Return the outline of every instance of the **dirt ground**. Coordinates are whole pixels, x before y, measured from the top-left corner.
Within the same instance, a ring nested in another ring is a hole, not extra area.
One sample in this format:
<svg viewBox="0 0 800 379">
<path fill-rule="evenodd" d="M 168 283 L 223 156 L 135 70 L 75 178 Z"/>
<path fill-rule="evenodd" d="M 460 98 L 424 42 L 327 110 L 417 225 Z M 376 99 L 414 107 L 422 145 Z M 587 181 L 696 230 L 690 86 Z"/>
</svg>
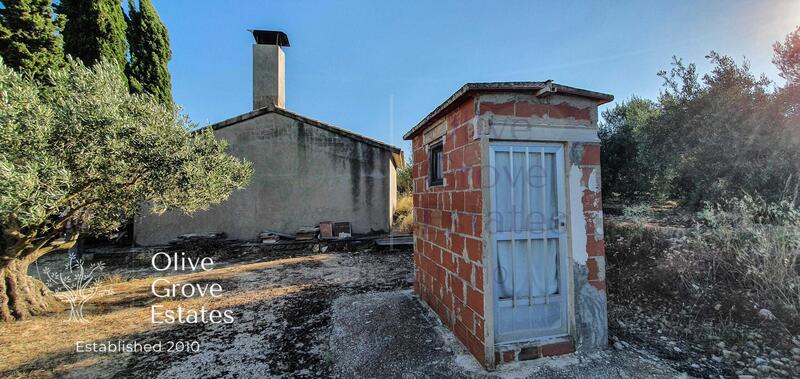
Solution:
<svg viewBox="0 0 800 379">
<path fill-rule="evenodd" d="M 599 352 L 570 354 L 566 356 L 540 359 L 533 361 L 504 365 L 494 372 L 485 371 L 462 345 L 455 340 L 455 336 L 441 324 L 431 309 L 425 306 L 408 290 L 377 292 L 341 296 L 333 304 L 332 329 L 330 340 L 334 376 L 346 378 L 366 378 L 391 377 L 418 378 L 641 378 L 672 378 L 680 375 L 659 360 L 644 352 L 632 349 L 625 351 L 608 350 Z"/>
<path fill-rule="evenodd" d="M 316 253 L 311 249 L 286 252 L 264 252 L 257 246 L 232 247 L 218 246 L 222 253 L 216 252 L 215 269 L 205 272 L 166 274 L 153 272 L 147 259 L 141 259 L 132 265 L 109 265 L 107 271 L 113 275 L 127 275 L 110 285 L 113 295 L 92 299 L 85 312 L 88 323 L 68 322 L 64 313 L 21 322 L 0 324 L 0 377 L 86 377 L 195 378 L 286 376 L 301 377 L 325 377 L 331 372 L 327 345 L 331 303 L 342 294 L 392 290 L 412 286 L 411 252 L 371 253 Z M 152 303 L 172 308 L 179 304 L 194 310 L 203 305 L 210 309 L 231 309 L 236 321 L 230 324 L 211 324 L 153 325 L 150 320 Z M 145 343 L 172 341 L 199 341 L 199 352 L 174 352 L 96 353 L 76 352 L 76 341 L 119 341 Z M 224 291 L 222 297 L 214 299 L 195 298 L 163 301 L 152 294 L 150 287 L 155 277 L 164 277 L 174 283 L 219 283 Z M 58 267 L 68 258 L 57 254 L 40 263 L 40 271 L 46 266 Z"/>
<path fill-rule="evenodd" d="M 267 251 L 256 245 L 222 243 L 185 246 L 176 250 L 214 257 L 215 269 L 205 272 L 156 273 L 150 266 L 148 251 L 137 251 L 120 260 L 108 259 L 112 295 L 92 299 L 85 311 L 88 323 L 65 322 L 65 313 L 0 326 L 0 377 L 69 378 L 101 377 L 174 378 L 301 377 L 533 377 L 557 378 L 646 377 L 673 377 L 683 375 L 672 364 L 625 334 L 625 348 L 508 365 L 492 373 L 483 370 L 455 339 L 412 294 L 413 272 L 410 252 L 322 252 L 313 247 L 291 251 Z M 231 309 L 236 322 L 225 324 L 152 325 L 150 305 L 173 307 Z M 144 344 L 171 341 L 197 342 L 201 348 L 192 352 L 147 352 L 119 353 L 76 352 L 76 341 L 121 341 Z M 151 283 L 160 276 L 174 282 L 219 283 L 225 292 L 221 298 L 158 299 L 151 292 Z M 39 270 L 64 264 L 65 256 L 53 255 L 39 263 Z"/>
</svg>

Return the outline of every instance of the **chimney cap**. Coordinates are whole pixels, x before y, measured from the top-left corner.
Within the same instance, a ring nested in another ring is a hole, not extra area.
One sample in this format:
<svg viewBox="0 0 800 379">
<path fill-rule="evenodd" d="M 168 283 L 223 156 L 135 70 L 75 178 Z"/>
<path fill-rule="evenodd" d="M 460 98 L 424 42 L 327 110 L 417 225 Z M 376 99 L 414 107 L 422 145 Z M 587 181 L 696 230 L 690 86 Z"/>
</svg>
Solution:
<svg viewBox="0 0 800 379">
<path fill-rule="evenodd" d="M 289 42 L 288 37 L 285 33 L 280 31 L 258 30 L 254 30 L 250 29 L 254 37 L 257 44 L 273 45 L 284 46 L 290 46 Z"/>
</svg>

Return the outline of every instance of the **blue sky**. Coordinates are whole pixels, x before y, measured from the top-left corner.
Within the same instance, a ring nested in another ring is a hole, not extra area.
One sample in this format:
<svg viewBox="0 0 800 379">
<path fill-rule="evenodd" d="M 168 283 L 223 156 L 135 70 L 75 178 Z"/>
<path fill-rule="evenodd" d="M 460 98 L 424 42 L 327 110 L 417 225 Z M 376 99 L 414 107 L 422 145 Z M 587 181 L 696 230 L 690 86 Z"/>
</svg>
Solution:
<svg viewBox="0 0 800 379">
<path fill-rule="evenodd" d="M 754 71 L 779 81 L 772 60 L 772 44 L 800 25 L 800 1 L 779 0 L 761 1 L 441 1 L 233 1 L 153 0 L 170 33 L 173 55 L 170 65 L 175 100 L 200 125 L 217 122 L 251 110 L 251 46 L 253 39 L 246 29 L 282 30 L 288 34 L 292 46 L 286 49 L 286 109 L 408 149 L 403 134 L 466 82 L 497 81 L 535 81 L 552 79 L 559 83 L 612 94 L 620 101 L 634 94 L 655 99 L 662 83 L 655 73 L 668 67 L 673 54 L 698 65 L 702 73 L 708 68 L 704 56 L 712 49 L 738 59 L 749 58 Z"/>
</svg>

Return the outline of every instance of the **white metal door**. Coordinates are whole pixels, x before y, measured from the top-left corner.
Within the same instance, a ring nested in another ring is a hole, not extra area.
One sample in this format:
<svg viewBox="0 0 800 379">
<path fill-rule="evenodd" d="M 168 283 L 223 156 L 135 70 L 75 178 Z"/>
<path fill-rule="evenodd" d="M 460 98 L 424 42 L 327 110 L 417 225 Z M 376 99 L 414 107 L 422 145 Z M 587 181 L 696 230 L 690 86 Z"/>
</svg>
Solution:
<svg viewBox="0 0 800 379">
<path fill-rule="evenodd" d="M 562 336 L 568 334 L 567 309 L 567 254 L 563 148 L 557 144 L 507 143 L 492 143 L 490 147 L 490 164 L 492 168 L 491 203 L 491 231 L 493 248 L 495 337 L 497 343 L 526 341 L 546 337 Z"/>
</svg>

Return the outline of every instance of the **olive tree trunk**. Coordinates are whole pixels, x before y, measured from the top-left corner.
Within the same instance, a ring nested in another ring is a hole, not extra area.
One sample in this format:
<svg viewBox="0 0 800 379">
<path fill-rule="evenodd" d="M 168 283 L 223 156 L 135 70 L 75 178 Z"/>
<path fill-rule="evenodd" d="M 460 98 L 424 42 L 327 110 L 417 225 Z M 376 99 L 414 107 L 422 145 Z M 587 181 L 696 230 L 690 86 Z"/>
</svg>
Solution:
<svg viewBox="0 0 800 379">
<path fill-rule="evenodd" d="M 44 255 L 53 251 L 69 249 L 76 243 L 79 233 L 72 233 L 66 238 L 62 238 L 64 227 L 68 219 L 75 211 L 74 209 L 69 215 L 51 224 L 50 229 L 45 233 L 39 233 L 45 226 L 39 226 L 27 229 L 20 226 L 13 215 L 2 228 L 3 237 L 0 244 L 4 248 L 0 250 L 0 321 L 10 321 L 27 319 L 32 316 L 41 315 L 48 312 L 57 312 L 63 310 L 64 306 L 46 286 L 41 280 L 31 277 L 27 274 L 29 265 Z"/>
<path fill-rule="evenodd" d="M 28 259 L 10 261 L 5 267 L 0 268 L 0 321 L 22 320 L 34 316 L 43 314 L 49 311 L 58 311 L 64 309 L 61 304 L 40 280 L 30 277 L 27 273 L 30 262 Z"/>
</svg>

